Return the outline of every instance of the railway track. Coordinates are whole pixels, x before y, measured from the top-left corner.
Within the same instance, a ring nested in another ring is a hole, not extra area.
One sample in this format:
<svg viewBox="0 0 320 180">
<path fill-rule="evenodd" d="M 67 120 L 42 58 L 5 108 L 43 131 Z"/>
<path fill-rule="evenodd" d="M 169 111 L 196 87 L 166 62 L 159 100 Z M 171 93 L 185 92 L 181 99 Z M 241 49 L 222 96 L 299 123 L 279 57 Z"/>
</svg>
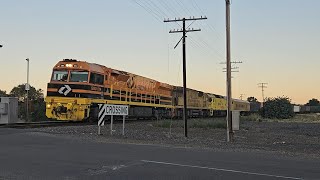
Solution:
<svg viewBox="0 0 320 180">
<path fill-rule="evenodd" d="M 16 128 L 20 129 L 35 128 L 46 127 L 65 126 L 80 126 L 93 125 L 97 125 L 97 122 L 93 122 L 73 121 L 40 121 L 38 122 L 24 122 L 16 123 L 4 124 L 0 124 L 0 128 Z M 134 118 L 130 118 L 126 119 L 126 124 L 129 123 L 137 123 L 148 122 L 157 121 L 153 119 L 141 119 L 137 120 Z M 122 119 L 114 119 L 114 124 L 117 124 L 122 123 Z M 105 120 L 105 124 L 110 124 L 110 119 Z"/>
<path fill-rule="evenodd" d="M 65 126 L 78 126 L 93 125 L 97 125 L 97 122 L 93 122 L 71 121 L 40 121 L 38 122 L 24 122 L 16 123 L 4 124 L 0 124 L 0 128 L 16 128 L 20 129 L 35 128 L 46 127 Z M 149 120 L 140 120 L 126 119 L 126 123 L 142 122 L 147 121 L 151 121 Z M 122 120 L 120 119 L 115 119 L 114 122 L 114 124 L 122 123 Z M 106 120 L 106 124 L 110 123 L 110 120 Z"/>
<path fill-rule="evenodd" d="M 41 122 L 32 122 L 16 123 L 4 124 L 0 124 L 0 128 L 21 128 L 19 129 L 34 128 L 46 127 L 63 126 L 73 126 L 82 125 L 80 126 L 88 125 L 92 125 L 97 123 L 80 122 L 70 121 L 43 121 Z"/>
</svg>

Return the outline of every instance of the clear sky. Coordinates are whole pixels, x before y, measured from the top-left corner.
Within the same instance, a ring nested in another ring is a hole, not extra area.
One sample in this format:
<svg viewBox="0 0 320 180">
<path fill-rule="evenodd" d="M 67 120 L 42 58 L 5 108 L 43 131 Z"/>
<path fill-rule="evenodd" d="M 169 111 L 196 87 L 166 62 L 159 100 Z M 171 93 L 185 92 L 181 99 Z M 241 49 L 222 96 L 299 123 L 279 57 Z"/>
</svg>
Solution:
<svg viewBox="0 0 320 180">
<path fill-rule="evenodd" d="M 50 78 L 53 66 L 61 59 L 70 58 L 101 64 L 110 67 L 131 72 L 174 85 L 182 85 L 182 55 L 181 44 L 176 49 L 172 49 L 180 38 L 182 34 L 168 34 L 169 30 L 181 28 L 178 23 L 163 23 L 164 18 L 186 17 L 206 15 L 208 20 L 194 22 L 190 27 L 199 28 L 203 31 L 187 33 L 187 85 L 191 88 L 224 95 L 226 87 L 225 80 L 224 66 L 221 62 L 225 61 L 225 0 L 120 0 L 116 1 L 96 0 L 0 0 L 0 44 L 4 44 L 0 51 L 0 89 L 9 91 L 16 85 L 26 82 L 26 58 L 30 58 L 30 83 L 37 88 L 43 88 L 46 92 L 46 86 Z M 265 93 L 266 97 L 287 96 L 295 103 L 305 103 L 312 98 L 320 98 L 320 85 L 317 79 L 319 64 L 320 30 L 320 1 L 316 0 L 233 0 L 231 8 L 232 61 L 244 61 L 238 65 L 240 72 L 233 73 L 233 97 L 239 98 L 240 94 L 247 96 L 254 96 L 261 100 L 261 91 L 257 84 L 261 82 L 269 83 Z"/>
</svg>

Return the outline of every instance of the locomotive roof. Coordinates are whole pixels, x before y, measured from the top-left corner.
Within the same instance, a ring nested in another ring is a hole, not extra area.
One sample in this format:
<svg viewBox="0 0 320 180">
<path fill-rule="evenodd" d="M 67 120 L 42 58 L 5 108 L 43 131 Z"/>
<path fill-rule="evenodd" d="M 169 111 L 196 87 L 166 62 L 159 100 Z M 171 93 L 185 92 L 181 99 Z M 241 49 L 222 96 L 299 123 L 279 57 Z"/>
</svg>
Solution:
<svg viewBox="0 0 320 180">
<path fill-rule="evenodd" d="M 131 73 L 124 71 L 115 69 L 108 67 L 105 66 L 100 64 L 94 63 L 92 63 L 85 61 L 73 59 L 64 59 L 57 64 L 65 62 L 68 63 L 68 62 L 73 63 L 77 62 L 82 64 L 86 64 L 88 69 L 89 70 L 90 70 L 103 73 L 106 71 L 110 71 L 111 74 L 126 75 L 132 75 L 144 78 L 150 81 L 159 82 L 161 87 L 168 88 L 173 87 L 172 85 L 165 83 L 163 83 L 159 81 L 146 77 L 132 73 Z"/>
</svg>

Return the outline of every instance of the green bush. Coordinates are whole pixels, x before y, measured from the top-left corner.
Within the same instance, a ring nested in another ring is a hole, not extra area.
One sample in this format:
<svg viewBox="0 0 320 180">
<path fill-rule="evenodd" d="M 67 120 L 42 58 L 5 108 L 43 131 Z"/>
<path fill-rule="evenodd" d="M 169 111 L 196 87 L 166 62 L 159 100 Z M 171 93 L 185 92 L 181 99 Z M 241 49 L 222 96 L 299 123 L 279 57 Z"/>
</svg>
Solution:
<svg viewBox="0 0 320 180">
<path fill-rule="evenodd" d="M 293 117 L 294 115 L 293 109 L 293 105 L 291 103 L 289 98 L 287 97 L 277 97 L 275 98 L 268 98 L 266 102 L 264 103 L 263 108 L 262 107 L 260 114 L 261 112 L 262 117 L 266 118 L 275 119 L 275 118 L 280 119 L 287 119 Z"/>
<path fill-rule="evenodd" d="M 37 99 L 39 100 L 35 100 L 29 101 L 29 121 L 37 122 L 38 121 L 46 121 L 50 120 L 46 117 L 46 104 L 43 99 Z M 18 104 L 19 112 L 18 110 L 19 114 L 18 113 L 19 118 L 27 120 L 26 119 L 26 103 L 24 102 L 19 102 Z"/>
<path fill-rule="evenodd" d="M 40 99 L 33 102 L 33 107 L 34 107 L 32 112 L 30 114 L 31 121 L 46 121 L 50 120 L 46 117 L 46 104 L 43 99 Z"/>
</svg>

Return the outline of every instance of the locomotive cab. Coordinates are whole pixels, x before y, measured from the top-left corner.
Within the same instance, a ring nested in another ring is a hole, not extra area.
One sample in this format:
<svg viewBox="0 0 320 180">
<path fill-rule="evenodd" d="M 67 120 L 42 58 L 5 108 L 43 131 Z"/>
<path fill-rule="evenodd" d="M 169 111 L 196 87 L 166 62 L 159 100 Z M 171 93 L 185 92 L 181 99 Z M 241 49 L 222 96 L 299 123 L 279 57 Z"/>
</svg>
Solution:
<svg viewBox="0 0 320 180">
<path fill-rule="evenodd" d="M 46 117 L 61 120 L 81 120 L 85 119 L 89 117 L 91 100 L 89 98 L 96 98 L 103 99 L 104 93 L 105 75 L 105 71 L 101 66 L 80 61 L 70 59 L 66 59 L 57 63 L 53 70 L 50 82 L 48 83 L 46 103 Z"/>
</svg>

